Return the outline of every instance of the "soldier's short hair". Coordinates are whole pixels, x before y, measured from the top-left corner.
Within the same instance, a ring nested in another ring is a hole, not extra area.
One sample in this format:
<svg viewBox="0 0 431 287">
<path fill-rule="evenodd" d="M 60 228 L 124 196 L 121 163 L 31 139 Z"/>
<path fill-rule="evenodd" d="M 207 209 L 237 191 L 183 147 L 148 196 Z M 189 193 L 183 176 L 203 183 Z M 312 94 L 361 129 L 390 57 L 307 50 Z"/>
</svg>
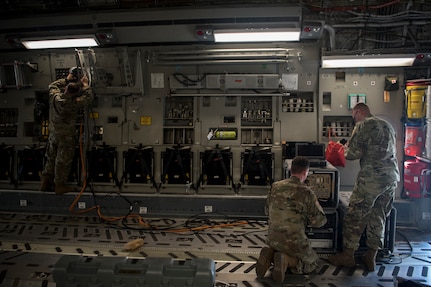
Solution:
<svg viewBox="0 0 431 287">
<path fill-rule="evenodd" d="M 357 103 L 354 107 L 353 110 L 359 110 L 365 112 L 367 114 L 371 113 L 370 112 L 370 109 L 368 105 L 364 103 L 360 102 L 361 103 Z"/>
<path fill-rule="evenodd" d="M 293 174 L 297 174 L 309 169 L 310 164 L 309 159 L 303 156 L 296 156 L 292 161 L 291 169 L 291 173 Z"/>
</svg>

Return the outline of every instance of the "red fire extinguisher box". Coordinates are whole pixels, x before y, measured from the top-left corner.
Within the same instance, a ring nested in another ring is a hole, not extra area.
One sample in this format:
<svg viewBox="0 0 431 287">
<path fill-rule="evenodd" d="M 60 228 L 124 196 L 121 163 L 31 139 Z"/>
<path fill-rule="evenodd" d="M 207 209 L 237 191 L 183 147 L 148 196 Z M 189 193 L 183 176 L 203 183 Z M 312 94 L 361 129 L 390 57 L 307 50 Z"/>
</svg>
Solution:
<svg viewBox="0 0 431 287">
<path fill-rule="evenodd" d="M 416 158 L 404 161 L 404 193 L 407 197 L 412 198 L 422 198 L 425 194 L 429 192 L 431 185 L 431 181 L 430 176 L 431 174 L 430 163 L 425 162 L 420 160 Z"/>
</svg>

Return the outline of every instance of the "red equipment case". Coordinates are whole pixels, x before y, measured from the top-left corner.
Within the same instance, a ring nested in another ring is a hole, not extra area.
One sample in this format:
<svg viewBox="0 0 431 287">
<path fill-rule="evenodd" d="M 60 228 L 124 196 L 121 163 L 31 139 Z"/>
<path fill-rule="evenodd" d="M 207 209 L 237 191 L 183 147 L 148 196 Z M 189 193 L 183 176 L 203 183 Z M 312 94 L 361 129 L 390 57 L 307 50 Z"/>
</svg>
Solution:
<svg viewBox="0 0 431 287">
<path fill-rule="evenodd" d="M 412 198 L 423 198 L 424 194 L 429 193 L 430 188 L 431 184 L 430 176 L 431 172 L 430 167 L 430 163 L 425 162 L 420 160 L 416 158 L 417 159 L 406 160 L 404 163 L 404 193 L 407 197 Z"/>
</svg>

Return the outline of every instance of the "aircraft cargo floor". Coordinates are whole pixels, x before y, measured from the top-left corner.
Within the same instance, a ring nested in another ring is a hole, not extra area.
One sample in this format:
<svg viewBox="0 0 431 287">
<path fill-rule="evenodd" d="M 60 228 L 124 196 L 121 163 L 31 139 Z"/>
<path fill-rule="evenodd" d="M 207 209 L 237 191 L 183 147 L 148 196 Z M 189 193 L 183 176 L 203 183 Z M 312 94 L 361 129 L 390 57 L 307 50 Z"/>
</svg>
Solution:
<svg viewBox="0 0 431 287">
<path fill-rule="evenodd" d="M 261 247 L 265 245 L 266 221 L 233 221 L 221 219 L 211 220 L 204 216 L 184 219 L 145 219 L 145 228 L 134 218 L 108 224 L 96 216 L 78 216 L 48 215 L 2 212 L 0 216 L 0 286 L 57 286 L 52 275 L 55 264 L 63 255 L 72 255 L 90 257 L 124 257 L 140 259 L 151 258 L 172 258 L 176 260 L 190 260 L 196 258 L 209 258 L 214 260 L 216 273 L 215 286 L 279 286 L 272 281 L 269 271 L 263 280 L 256 279 L 254 266 Z M 320 253 L 320 267 L 315 274 L 305 276 L 288 273 L 282 286 L 326 286 L 333 287 L 362 286 L 397 286 L 397 279 L 419 282 L 425 286 L 431 285 L 431 235 L 405 227 L 398 227 L 396 235 L 394 252 L 380 259 L 375 272 L 365 272 L 363 265 L 358 264 L 356 268 L 337 268 L 328 263 L 327 258 L 329 254 Z M 133 251 L 125 251 L 124 244 L 136 238 L 143 238 L 144 245 Z"/>
</svg>

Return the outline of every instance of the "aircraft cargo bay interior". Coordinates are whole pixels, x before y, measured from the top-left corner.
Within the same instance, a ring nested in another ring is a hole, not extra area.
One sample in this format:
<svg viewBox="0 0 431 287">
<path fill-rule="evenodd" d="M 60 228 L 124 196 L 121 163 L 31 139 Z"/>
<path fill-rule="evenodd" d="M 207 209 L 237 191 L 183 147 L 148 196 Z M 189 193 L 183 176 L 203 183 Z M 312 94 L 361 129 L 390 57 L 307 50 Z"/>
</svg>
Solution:
<svg viewBox="0 0 431 287">
<path fill-rule="evenodd" d="M 150 1 L 38 1 L 0 1 L 0 141 L 0 286 L 82 287 L 105 286 L 191 286 L 202 287 L 297 286 L 360 287 L 383 286 L 431 286 L 431 134 L 427 131 L 431 114 L 431 4 L 426 1 L 377 1 L 367 0 L 305 1 L 286 0 L 274 1 Z"/>
</svg>

